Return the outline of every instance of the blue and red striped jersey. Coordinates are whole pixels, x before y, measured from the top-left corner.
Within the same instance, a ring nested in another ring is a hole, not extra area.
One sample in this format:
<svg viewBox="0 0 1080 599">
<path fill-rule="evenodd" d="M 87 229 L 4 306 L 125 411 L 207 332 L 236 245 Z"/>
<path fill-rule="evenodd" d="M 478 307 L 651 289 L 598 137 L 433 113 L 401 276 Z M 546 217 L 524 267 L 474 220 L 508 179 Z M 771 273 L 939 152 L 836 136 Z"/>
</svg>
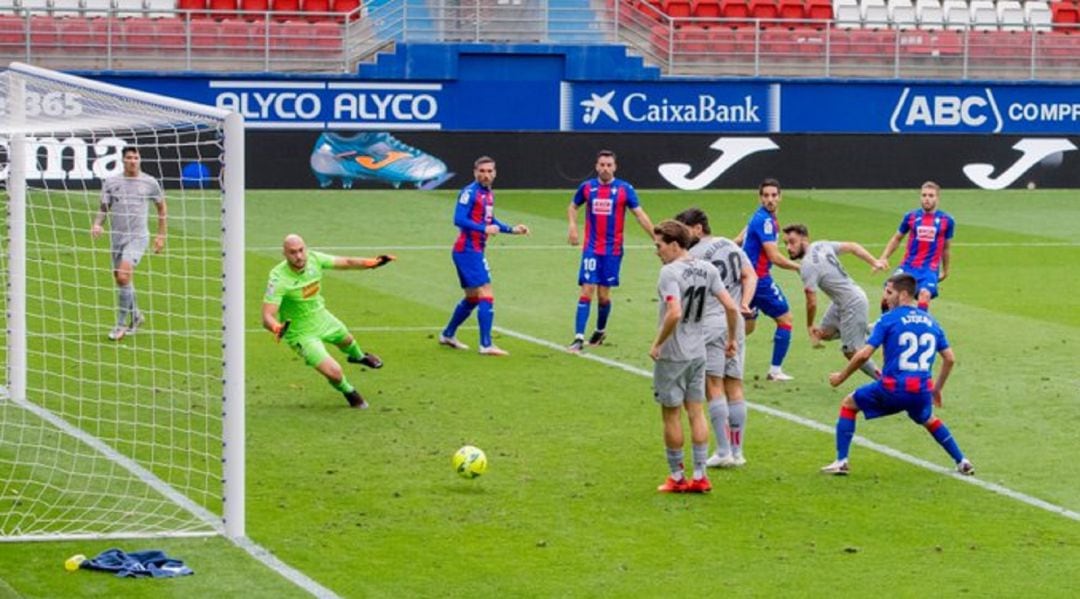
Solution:
<svg viewBox="0 0 1080 599">
<path fill-rule="evenodd" d="M 755 272 L 760 279 L 770 276 L 770 271 L 772 264 L 764 250 L 764 242 L 777 243 L 779 225 L 775 216 L 760 205 L 748 222 L 746 233 L 743 242 L 743 249 L 750 260 Z"/>
<path fill-rule="evenodd" d="M 932 391 L 932 369 L 936 355 L 949 347 L 944 331 L 928 312 L 913 306 L 899 306 L 887 312 L 879 319 L 866 343 L 874 347 L 883 347 L 884 359 L 881 383 L 887 390 L 914 393 Z"/>
<path fill-rule="evenodd" d="M 471 252 L 483 252 L 486 246 L 487 235 L 486 230 L 487 225 L 494 224 L 498 226 L 502 232 L 509 232 L 511 228 L 494 218 L 494 196 L 492 190 L 474 182 L 464 188 L 459 195 L 455 211 L 454 224 L 460 228 L 460 233 L 453 247 L 454 253 Z"/>
<path fill-rule="evenodd" d="M 940 210 L 928 213 L 920 208 L 907 213 L 903 218 L 898 229 L 899 234 L 909 235 L 905 256 L 901 266 L 911 269 L 927 269 L 938 272 L 947 239 L 952 239 L 955 227 L 954 219 L 948 214 Z"/>
<path fill-rule="evenodd" d="M 577 207 L 585 205 L 585 234 L 583 251 L 599 256 L 610 255 L 617 256 L 623 253 L 625 219 L 627 210 L 639 208 L 640 203 L 635 190 L 628 182 L 616 178 L 604 185 L 597 177 L 581 183 L 572 200 Z"/>
</svg>

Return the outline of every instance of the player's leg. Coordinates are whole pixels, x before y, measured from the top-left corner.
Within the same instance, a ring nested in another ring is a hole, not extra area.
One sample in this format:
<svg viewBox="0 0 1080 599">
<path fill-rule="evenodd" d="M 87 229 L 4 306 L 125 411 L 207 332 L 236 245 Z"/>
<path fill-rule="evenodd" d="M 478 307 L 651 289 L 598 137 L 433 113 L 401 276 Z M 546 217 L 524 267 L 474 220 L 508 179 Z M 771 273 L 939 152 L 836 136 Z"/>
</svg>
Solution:
<svg viewBox="0 0 1080 599">
<path fill-rule="evenodd" d="M 492 333 L 494 318 L 494 300 L 492 287 L 489 283 L 475 289 L 477 300 L 477 316 L 479 327 L 479 352 L 484 355 L 497 356 L 508 356 L 508 352 L 494 345 L 492 339 Z"/>
<path fill-rule="evenodd" d="M 740 333 L 737 337 L 737 347 L 735 356 L 726 360 L 723 383 L 728 405 L 728 438 L 731 449 L 731 464 L 734 468 L 747 464 L 743 451 L 748 414 L 743 385 L 746 343 L 745 335 Z"/>
<path fill-rule="evenodd" d="M 751 306 L 766 314 L 775 321 L 777 326 L 773 340 L 773 353 L 767 380 L 778 381 L 788 381 L 793 379 L 782 371 L 782 365 L 790 347 L 793 321 L 786 298 L 780 289 L 771 278 L 765 277 L 759 281 L 756 293 L 752 301 Z"/>
<path fill-rule="evenodd" d="M 313 334 L 302 337 L 285 338 L 285 340 L 307 364 L 324 376 L 329 384 L 336 390 L 343 394 L 351 407 L 360 408 L 366 408 L 367 404 L 357 390 L 347 379 L 339 363 L 330 356 L 318 334 Z"/>
<path fill-rule="evenodd" d="M 705 414 L 704 407 L 706 396 L 706 363 L 704 359 L 693 360 L 688 366 L 684 376 L 686 383 L 686 390 L 684 396 L 684 405 L 688 415 L 690 425 L 691 435 L 693 466 L 693 479 L 688 490 L 692 492 L 703 493 L 711 491 L 711 485 L 706 475 L 709 441 L 709 429 L 708 420 Z"/>
<path fill-rule="evenodd" d="M 373 369 L 380 369 L 383 365 L 382 360 L 374 354 L 362 350 L 355 338 L 348 331 L 346 327 L 335 318 L 338 326 L 334 327 L 324 339 L 328 342 L 337 346 L 342 352 L 346 354 L 348 362 L 363 365 Z"/>
<path fill-rule="evenodd" d="M 825 474 L 845 475 L 849 472 L 848 458 L 856 426 L 856 419 L 859 409 L 855 399 L 855 394 L 860 392 L 864 388 L 861 388 L 854 393 L 848 395 L 841 401 L 839 415 L 835 430 L 836 460 L 820 470 Z"/>
<path fill-rule="evenodd" d="M 452 253 L 452 257 L 461 287 L 464 291 L 464 297 L 456 306 L 447 325 L 441 333 L 439 340 L 440 344 L 456 349 L 469 349 L 466 345 L 456 339 L 456 331 L 479 305 L 479 287 L 490 282 L 483 256 L 476 253 Z"/>
<path fill-rule="evenodd" d="M 568 350 L 575 353 L 582 351 L 585 343 L 585 333 L 591 309 L 592 300 L 596 292 L 596 286 L 588 281 L 595 280 L 595 259 L 583 256 L 579 271 L 579 282 L 580 288 L 578 301 L 575 314 L 574 337 L 572 343 L 568 346 Z"/>
<path fill-rule="evenodd" d="M 956 464 L 958 472 L 965 475 L 973 475 L 975 471 L 974 466 L 966 458 L 953 437 L 948 427 L 938 418 L 932 414 L 931 397 L 927 392 L 919 401 L 918 405 L 908 410 L 909 417 L 917 424 L 924 427 L 941 447 L 949 454 Z"/>
<path fill-rule="evenodd" d="M 839 334 L 842 344 L 841 349 L 846 358 L 850 359 L 855 353 L 864 346 L 869 333 L 869 328 L 867 323 L 869 310 L 868 301 L 863 301 L 846 307 L 839 311 Z M 874 381 L 880 379 L 880 371 L 874 361 L 870 358 L 859 369 Z"/>
<path fill-rule="evenodd" d="M 134 308 L 135 294 L 131 281 L 134 266 L 129 262 L 121 259 L 114 266 L 113 274 L 117 292 L 117 316 L 115 324 L 108 336 L 110 340 L 120 340 L 127 334 L 130 317 Z"/>
<path fill-rule="evenodd" d="M 685 393 L 685 383 L 680 379 L 685 369 L 683 364 L 661 360 L 654 362 L 653 388 L 655 401 L 660 405 L 663 425 L 663 437 L 665 448 L 665 455 L 669 468 L 669 475 L 663 484 L 658 487 L 659 492 L 685 492 L 688 488 L 689 482 L 684 475 L 684 439 L 681 418 Z"/>
<path fill-rule="evenodd" d="M 917 303 L 919 308 L 928 311 L 931 300 L 938 296 L 938 273 L 926 269 L 917 276 L 917 286 L 918 292 Z"/>
<path fill-rule="evenodd" d="M 720 467 L 730 460 L 730 444 L 728 438 L 728 406 L 723 383 L 723 377 L 727 358 L 724 354 L 726 330 L 711 330 L 707 333 L 706 344 L 705 386 L 706 406 L 705 410 L 716 441 L 716 448 L 713 454 L 707 458 L 706 465 L 710 467 Z"/>
<path fill-rule="evenodd" d="M 606 329 L 612 308 L 611 295 L 611 289 L 619 286 L 622 256 L 604 256 L 599 259 L 600 266 L 599 271 L 600 282 L 597 292 L 597 323 L 596 328 L 589 340 L 589 346 L 601 345 L 606 337 Z"/>
</svg>

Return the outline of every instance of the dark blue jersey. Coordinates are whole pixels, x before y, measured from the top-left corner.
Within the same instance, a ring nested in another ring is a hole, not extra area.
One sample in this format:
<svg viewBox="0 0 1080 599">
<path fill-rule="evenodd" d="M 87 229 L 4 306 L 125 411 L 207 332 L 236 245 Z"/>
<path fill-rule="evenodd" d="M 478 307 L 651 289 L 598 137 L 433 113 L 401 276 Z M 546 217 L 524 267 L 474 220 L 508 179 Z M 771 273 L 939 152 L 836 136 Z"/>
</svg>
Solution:
<svg viewBox="0 0 1080 599">
<path fill-rule="evenodd" d="M 881 383 L 887 390 L 915 393 L 932 391 L 932 369 L 936 355 L 949 347 L 944 331 L 928 312 L 912 306 L 898 306 L 884 314 L 875 326 L 866 343 L 874 347 L 883 347 L 884 359 Z"/>
</svg>

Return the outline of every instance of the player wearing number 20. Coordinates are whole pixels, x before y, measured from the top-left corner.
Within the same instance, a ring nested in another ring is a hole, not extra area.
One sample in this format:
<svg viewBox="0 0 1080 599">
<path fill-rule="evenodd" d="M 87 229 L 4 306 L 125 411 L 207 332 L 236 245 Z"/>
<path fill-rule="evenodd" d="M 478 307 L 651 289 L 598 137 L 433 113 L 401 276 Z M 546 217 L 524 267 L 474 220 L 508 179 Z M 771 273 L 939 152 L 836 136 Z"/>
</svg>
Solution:
<svg viewBox="0 0 1080 599">
<path fill-rule="evenodd" d="M 664 265 L 660 271 L 657 289 L 660 302 L 658 331 L 649 352 L 654 362 L 654 398 L 661 407 L 667 460 L 671 474 L 658 490 L 662 492 L 707 492 L 712 489 L 705 472 L 708 457 L 709 427 L 704 411 L 705 397 L 706 351 L 704 313 L 706 296 L 714 296 L 724 306 L 727 336 L 724 354 L 730 358 L 736 353 L 738 324 L 736 304 L 724 287 L 716 267 L 706 261 L 694 258 L 687 253 L 693 235 L 683 223 L 668 220 L 654 227 L 656 252 Z M 689 418 L 693 453 L 693 480 L 688 482 L 684 476 L 683 455 L 684 438 L 681 417 L 684 406 Z"/>
<path fill-rule="evenodd" d="M 967 460 L 946 426 L 932 414 L 932 406 L 941 406 L 942 392 L 955 361 L 954 355 L 940 326 L 930 314 L 916 306 L 916 279 L 909 274 L 899 274 L 888 279 L 884 293 L 889 309 L 876 324 L 865 346 L 858 350 L 842 372 L 830 374 L 829 381 L 832 386 L 839 386 L 873 354 L 877 347 L 884 346 L 884 367 L 880 380 L 864 385 L 842 400 L 836 430 L 837 460 L 821 469 L 825 473 L 843 475 L 848 474 L 848 455 L 855 429 L 855 419 L 859 411 L 863 411 L 867 420 L 906 411 L 911 420 L 924 427 L 955 461 L 959 473 L 966 475 L 974 475 L 974 466 Z M 943 361 L 936 383 L 932 379 L 933 362 L 938 353 Z"/>
</svg>

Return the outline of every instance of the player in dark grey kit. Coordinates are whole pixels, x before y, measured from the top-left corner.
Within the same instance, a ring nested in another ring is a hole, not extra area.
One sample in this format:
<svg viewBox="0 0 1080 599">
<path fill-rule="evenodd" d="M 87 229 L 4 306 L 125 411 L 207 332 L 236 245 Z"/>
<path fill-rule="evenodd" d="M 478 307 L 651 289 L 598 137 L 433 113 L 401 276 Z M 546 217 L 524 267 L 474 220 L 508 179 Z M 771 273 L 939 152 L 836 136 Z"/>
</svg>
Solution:
<svg viewBox="0 0 1080 599">
<path fill-rule="evenodd" d="M 841 253 L 851 253 L 868 263 L 875 271 L 884 268 L 883 261 L 875 258 L 860 244 L 853 242 L 810 241 L 807 226 L 800 224 L 791 224 L 782 228 L 788 253 L 792 260 L 801 260 L 800 271 L 806 296 L 807 330 L 813 347 L 821 347 L 824 340 L 841 339 L 843 353 L 848 359 L 864 346 L 869 332 L 869 306 L 866 294 L 845 271 L 838 258 Z M 814 288 L 820 288 L 832 301 L 822 318 L 820 327 L 814 325 L 818 300 Z M 875 380 L 881 377 L 877 367 L 871 360 L 861 366 L 861 370 Z"/>
<path fill-rule="evenodd" d="M 154 203 L 157 214 L 157 232 L 153 240 L 153 253 L 160 253 L 165 246 L 167 215 L 165 198 L 159 181 L 141 171 L 141 157 L 137 148 L 128 147 L 123 150 L 123 173 L 103 180 L 100 207 L 91 228 L 91 237 L 96 240 L 103 232 L 103 224 L 108 216 L 110 222 L 111 246 L 114 279 L 118 290 L 117 298 L 118 310 L 116 324 L 108 335 L 109 340 L 119 341 L 125 336 L 136 332 L 146 319 L 137 308 L 135 290 L 132 282 L 133 270 L 138 264 L 150 243 L 150 238 L 147 220 L 149 203 Z"/>
<path fill-rule="evenodd" d="M 730 468 L 744 465 L 746 460 L 742 452 L 747 412 L 742 381 L 745 361 L 745 317 L 753 313 L 749 306 L 755 292 L 758 278 L 744 251 L 730 239 L 712 235 L 707 214 L 698 208 L 690 208 L 677 215 L 674 219 L 687 225 L 696 240 L 688 252 L 692 256 L 709 262 L 717 268 L 723 285 L 742 311 L 738 322 L 736 355 L 728 358 L 723 350 L 727 329 L 721 305 L 712 297 L 706 297 L 706 390 L 708 414 L 716 440 L 716 450 L 707 460 L 708 467 Z"/>
<path fill-rule="evenodd" d="M 724 288 L 716 268 L 708 262 L 691 257 L 687 251 L 692 239 L 689 229 L 679 222 L 667 220 L 654 227 L 656 252 L 665 266 L 661 267 L 657 289 L 660 301 L 658 331 L 650 349 L 650 356 L 654 361 L 654 398 L 661 405 L 667 459 L 671 474 L 657 490 L 664 492 L 686 492 L 703 493 L 712 490 L 705 472 L 708 450 L 708 424 L 704 414 L 706 353 L 704 317 L 706 296 L 714 296 L 724 307 L 727 324 L 726 356 L 733 357 L 736 351 L 737 309 L 734 301 Z M 688 481 L 684 475 L 683 456 L 684 439 L 681 416 L 683 406 L 689 416 L 693 454 L 693 480 Z"/>
</svg>

